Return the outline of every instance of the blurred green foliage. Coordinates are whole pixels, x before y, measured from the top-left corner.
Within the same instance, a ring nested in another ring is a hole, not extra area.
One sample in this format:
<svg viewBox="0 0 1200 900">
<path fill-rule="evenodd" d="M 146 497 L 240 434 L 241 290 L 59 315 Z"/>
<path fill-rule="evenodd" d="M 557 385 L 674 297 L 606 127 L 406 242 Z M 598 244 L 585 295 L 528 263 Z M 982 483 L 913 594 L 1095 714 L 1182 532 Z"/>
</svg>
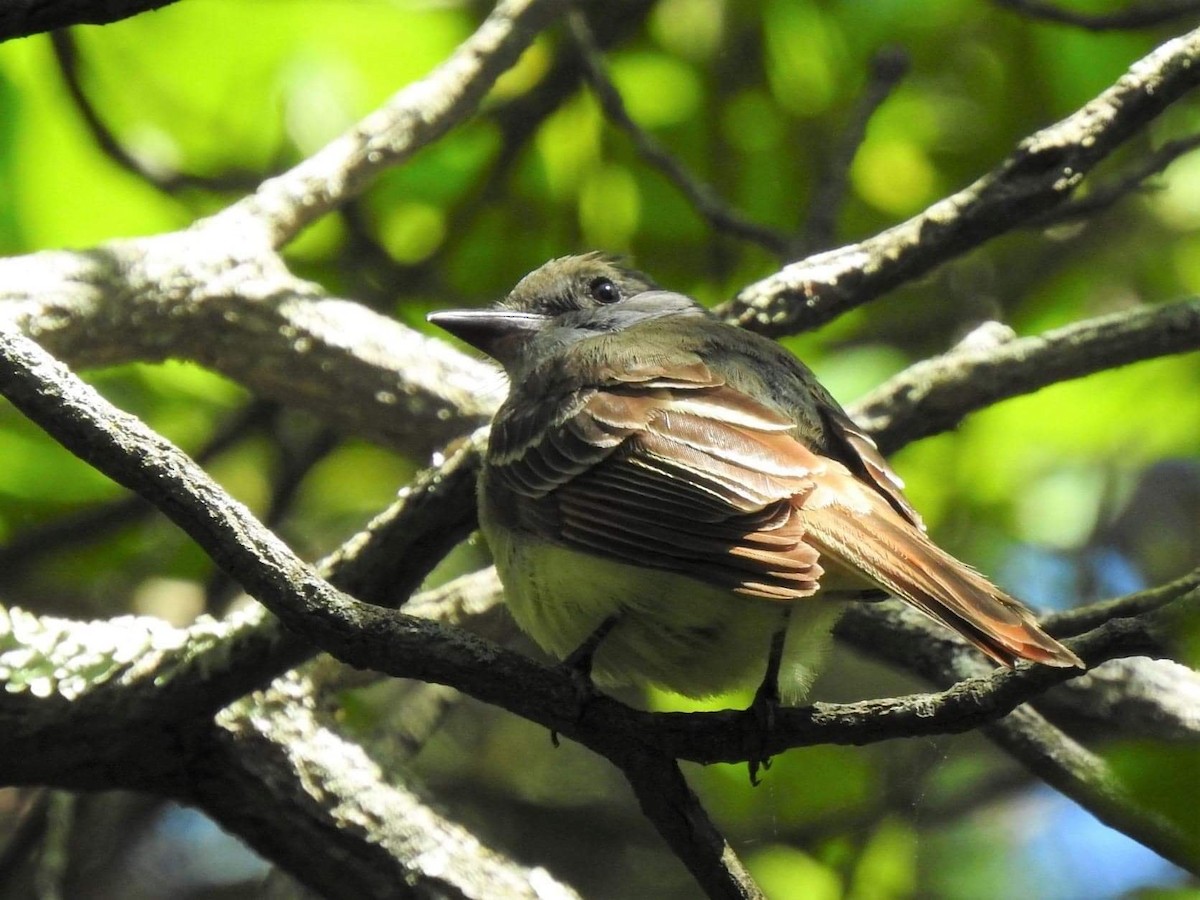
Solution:
<svg viewBox="0 0 1200 900">
<path fill-rule="evenodd" d="M 632 35 L 608 52 L 609 70 L 634 119 L 745 216 L 794 234 L 803 228 L 816 186 L 842 169 L 849 177 L 832 242 L 847 242 L 885 228 L 989 170 L 1025 135 L 1077 109 L 1171 31 L 1096 34 L 1033 23 L 975 0 L 663 0 L 600 7 L 600 15 L 629 16 Z M 572 49 L 558 30 L 543 36 L 494 90 L 483 113 L 381 180 L 352 208 L 313 227 L 287 251 L 299 273 L 421 328 L 429 308 L 490 302 L 545 258 L 593 247 L 630 254 L 664 284 L 716 303 L 777 265 L 764 250 L 714 232 L 662 174 L 646 165 L 578 88 L 539 121 L 522 105 Z M 150 172 L 261 177 L 299 160 L 445 58 L 477 23 L 481 4 L 319 0 L 288 4 L 193 0 L 110 26 L 74 30 L 84 92 L 120 144 Z M 896 457 L 913 498 L 944 545 L 993 572 L 1025 544 L 1051 549 L 1071 562 L 1124 527 L 1142 536 L 1127 564 L 1147 577 L 1169 578 L 1196 564 L 1200 514 L 1196 484 L 1130 509 L 1158 460 L 1200 461 L 1200 360 L 1194 355 L 1154 361 L 1043 390 L 971 416 L 956 432 L 919 442 Z M 860 749 L 816 748 L 783 755 L 757 791 L 748 787 L 743 766 L 688 770 L 693 782 L 773 898 L 1009 896 L 1004 885 L 1029 885 L 1015 839 L 1023 787 L 964 801 L 1002 763 L 983 742 L 948 739 Z M 814 333 L 786 340 L 847 403 L 913 361 L 945 349 L 982 320 L 1000 318 L 1025 335 L 1111 311 L 1176 299 L 1200 291 L 1200 156 L 1191 155 L 1110 210 L 1078 223 L 1015 232 Z M 692 884 L 646 832 L 620 826 L 637 815 L 612 772 L 573 748 L 554 752 L 541 730 L 468 704 L 417 762 L 434 784 L 456 785 L 459 812 L 531 862 L 546 862 L 592 896 L 691 896 Z M 70 97 L 47 37 L 0 45 L 0 253 L 16 254 L 176 229 L 238 197 L 238 189 L 163 191 L 105 155 Z M 161 519 L 137 511 L 85 538 L 46 538 L 36 552 L 5 560 L 4 598 L 35 609 L 95 617 L 128 610 L 147 578 L 209 587 L 209 609 L 227 594 L 199 551 Z M 420 464 L 352 440 L 319 454 L 274 520 L 283 534 L 312 558 L 336 545 L 388 502 Z M 0 535 L 8 541 L 120 498 L 122 493 L 7 409 L 0 415 Z M 88 373 L 104 393 L 191 451 L 198 452 L 249 402 L 243 390 L 188 364 L 171 363 Z M 214 457 L 209 466 L 234 495 L 266 515 L 290 460 L 306 457 L 321 424 L 273 411 Z M 1173 748 L 1122 744 L 1111 755 L 1133 790 L 1200 831 L 1179 784 L 1194 786 L 1194 760 Z M 838 141 L 866 88 L 871 57 L 886 46 L 904 51 L 911 71 L 875 113 L 853 160 L 837 158 Z M 841 653 L 815 693 L 843 699 L 915 688 Z M 1189 98 L 1135 139 L 1097 177 L 1114 178 L 1141 154 L 1200 125 L 1200 104 Z M 387 704 L 356 700 L 351 720 L 365 729 Z M 926 796 L 957 796 L 961 815 L 927 813 Z M 1104 593 L 1104 579 L 1079 574 L 1077 601 Z M 184 617 L 158 592 L 148 611 Z M 527 811 L 518 822 L 498 811 L 507 801 Z M 1048 897 L 1071 897 L 1063 885 L 1040 886 Z M 588 810 L 576 819 L 559 818 L 562 806 Z"/>
</svg>

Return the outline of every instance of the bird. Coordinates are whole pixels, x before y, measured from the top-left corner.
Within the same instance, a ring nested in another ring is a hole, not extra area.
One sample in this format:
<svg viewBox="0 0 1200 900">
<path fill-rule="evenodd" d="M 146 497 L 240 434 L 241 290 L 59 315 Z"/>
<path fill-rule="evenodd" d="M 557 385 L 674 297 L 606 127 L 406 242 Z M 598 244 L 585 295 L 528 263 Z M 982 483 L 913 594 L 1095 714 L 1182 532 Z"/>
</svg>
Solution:
<svg viewBox="0 0 1200 900">
<path fill-rule="evenodd" d="M 436 311 L 429 320 L 497 361 L 511 386 L 493 421 L 479 480 L 479 519 L 515 622 L 544 650 L 584 672 L 596 686 L 655 685 L 695 699 L 759 685 L 754 703 L 794 705 L 804 699 L 845 601 L 896 596 L 958 634 L 1000 665 L 1014 666 L 1020 659 L 1055 667 L 1085 667 L 1077 655 L 1043 631 L 1028 608 L 931 541 L 899 478 L 871 440 L 805 366 L 776 342 L 722 321 L 687 295 L 661 289 L 649 276 L 606 254 L 596 252 L 553 259 L 527 275 L 494 308 Z"/>
</svg>

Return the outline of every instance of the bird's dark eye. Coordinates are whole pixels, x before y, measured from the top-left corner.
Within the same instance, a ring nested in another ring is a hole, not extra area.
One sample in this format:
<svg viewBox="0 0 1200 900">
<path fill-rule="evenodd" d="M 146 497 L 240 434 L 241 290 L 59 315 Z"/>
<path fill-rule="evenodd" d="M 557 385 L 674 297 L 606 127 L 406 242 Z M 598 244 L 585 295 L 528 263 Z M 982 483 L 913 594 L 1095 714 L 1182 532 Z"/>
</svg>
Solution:
<svg viewBox="0 0 1200 900">
<path fill-rule="evenodd" d="M 589 282 L 589 291 L 594 300 L 602 304 L 610 304 L 621 300 L 620 290 L 612 280 L 606 277 L 598 277 Z"/>
</svg>

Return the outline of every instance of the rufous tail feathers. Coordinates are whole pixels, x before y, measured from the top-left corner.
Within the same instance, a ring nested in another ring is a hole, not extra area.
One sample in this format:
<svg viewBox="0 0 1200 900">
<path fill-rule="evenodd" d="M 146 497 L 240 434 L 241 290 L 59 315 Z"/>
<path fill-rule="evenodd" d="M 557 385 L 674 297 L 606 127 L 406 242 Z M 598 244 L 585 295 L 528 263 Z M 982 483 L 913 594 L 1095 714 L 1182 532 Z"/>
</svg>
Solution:
<svg viewBox="0 0 1200 900">
<path fill-rule="evenodd" d="M 823 558 L 866 574 L 872 581 L 963 636 L 993 660 L 1010 667 L 1021 658 L 1052 666 L 1086 668 L 1074 653 L 1042 630 L 1033 616 L 1020 602 L 1002 592 L 977 572 L 936 546 L 922 531 L 899 516 L 882 497 L 853 483 L 849 474 L 829 472 L 798 511 L 806 531 L 806 542 L 818 548 Z M 841 498 L 849 499 L 850 510 Z"/>
</svg>

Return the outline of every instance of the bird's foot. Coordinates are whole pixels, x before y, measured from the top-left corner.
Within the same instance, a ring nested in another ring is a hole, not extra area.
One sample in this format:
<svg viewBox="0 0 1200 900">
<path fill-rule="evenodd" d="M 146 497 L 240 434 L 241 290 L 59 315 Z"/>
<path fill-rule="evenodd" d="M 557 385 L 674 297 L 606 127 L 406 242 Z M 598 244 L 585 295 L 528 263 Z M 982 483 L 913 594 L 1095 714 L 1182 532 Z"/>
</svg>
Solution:
<svg viewBox="0 0 1200 900">
<path fill-rule="evenodd" d="M 771 767 L 772 760 L 766 749 L 776 724 L 776 715 L 780 705 L 780 699 L 776 679 L 763 680 L 747 712 L 752 717 L 752 740 L 754 744 L 748 760 L 749 779 L 752 785 L 756 787 L 762 782 L 758 775 L 760 770 L 765 771 Z"/>
<path fill-rule="evenodd" d="M 610 616 L 599 625 L 586 640 L 563 660 L 561 665 L 566 671 L 574 687 L 574 707 L 573 721 L 580 722 L 597 693 L 591 678 L 591 673 L 595 652 L 604 639 L 612 630 L 619 619 L 615 616 Z M 559 746 L 558 732 L 551 729 L 551 740 L 555 748 Z"/>
<path fill-rule="evenodd" d="M 578 723 L 583 719 L 588 707 L 594 700 L 598 693 L 590 677 L 590 671 L 572 666 L 568 661 L 564 661 L 563 667 L 570 679 L 573 689 L 573 711 L 571 717 L 573 722 Z M 552 729 L 550 733 L 551 742 L 557 748 L 560 743 L 557 730 Z"/>
</svg>

